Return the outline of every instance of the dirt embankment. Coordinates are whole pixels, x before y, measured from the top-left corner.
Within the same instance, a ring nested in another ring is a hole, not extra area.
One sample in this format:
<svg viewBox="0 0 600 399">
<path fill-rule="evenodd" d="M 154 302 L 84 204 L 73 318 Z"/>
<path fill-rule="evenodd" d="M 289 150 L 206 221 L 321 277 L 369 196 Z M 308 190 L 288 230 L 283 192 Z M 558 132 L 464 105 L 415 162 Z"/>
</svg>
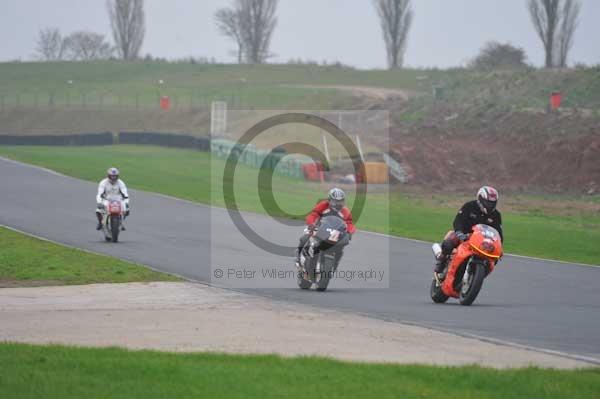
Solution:
<svg viewBox="0 0 600 399">
<path fill-rule="evenodd" d="M 395 138 L 391 148 L 396 158 L 400 160 L 408 172 L 411 184 L 446 190 L 462 190 L 466 188 L 473 189 L 483 184 L 495 185 L 509 191 L 534 191 L 579 194 L 595 194 L 600 192 L 600 133 L 591 133 L 582 135 L 569 136 L 521 135 L 515 134 L 503 135 L 452 135 L 448 134 L 418 135 L 402 135 Z"/>
<path fill-rule="evenodd" d="M 449 191 L 471 189 L 484 184 L 493 184 L 510 191 L 544 192 L 578 194 L 594 194 L 600 192 L 600 119 L 586 116 L 578 112 L 566 111 L 552 113 L 519 111 L 496 105 L 464 105 L 441 102 L 420 106 L 388 102 L 386 106 L 391 109 L 392 128 L 390 135 L 390 147 L 397 160 L 408 170 L 411 184 Z"/>
</svg>

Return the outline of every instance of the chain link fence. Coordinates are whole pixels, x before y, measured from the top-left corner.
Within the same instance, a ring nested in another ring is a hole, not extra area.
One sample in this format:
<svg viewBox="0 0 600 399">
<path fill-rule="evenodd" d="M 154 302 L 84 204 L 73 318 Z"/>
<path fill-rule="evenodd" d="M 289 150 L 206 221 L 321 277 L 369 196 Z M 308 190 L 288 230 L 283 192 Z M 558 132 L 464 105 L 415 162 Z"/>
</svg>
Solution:
<svg viewBox="0 0 600 399">
<path fill-rule="evenodd" d="M 318 108 L 322 109 L 348 107 L 353 104 L 352 97 L 332 90 L 315 90 L 272 88 L 254 88 L 246 90 L 240 89 L 225 90 L 221 89 L 154 91 L 144 90 L 129 92 L 119 92 L 111 90 L 88 90 L 71 88 L 63 90 L 44 90 L 0 91 L 0 113 L 14 108 L 55 109 L 67 108 L 82 109 L 86 108 L 99 109 L 145 109 L 160 108 L 161 98 L 168 97 L 169 101 L 169 108 L 182 109 L 207 108 L 214 101 L 226 101 L 231 109 L 246 109 L 250 108 L 261 109 L 283 109 Z"/>
</svg>

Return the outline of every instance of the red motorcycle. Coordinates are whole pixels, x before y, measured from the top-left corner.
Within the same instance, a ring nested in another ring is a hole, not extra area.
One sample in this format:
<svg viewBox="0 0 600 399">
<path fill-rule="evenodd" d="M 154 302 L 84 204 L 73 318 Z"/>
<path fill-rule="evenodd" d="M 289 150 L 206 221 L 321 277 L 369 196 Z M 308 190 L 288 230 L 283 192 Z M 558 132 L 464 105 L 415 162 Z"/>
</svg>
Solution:
<svg viewBox="0 0 600 399">
<path fill-rule="evenodd" d="M 105 218 L 103 231 L 106 242 L 118 242 L 119 235 L 121 228 L 124 212 L 124 208 L 122 200 L 118 199 L 110 199 L 105 201 Z"/>
<path fill-rule="evenodd" d="M 484 279 L 493 271 L 496 264 L 503 254 L 502 242 L 498 230 L 486 225 L 480 224 L 474 226 L 472 231 L 467 240 L 463 242 L 453 251 L 445 269 L 439 276 L 435 274 L 431 284 L 430 293 L 432 300 L 436 303 L 445 303 L 450 297 L 458 298 L 461 305 L 469 306 L 473 303 L 481 289 Z M 442 250 L 438 244 L 434 244 L 432 248 L 435 254 Z"/>
</svg>

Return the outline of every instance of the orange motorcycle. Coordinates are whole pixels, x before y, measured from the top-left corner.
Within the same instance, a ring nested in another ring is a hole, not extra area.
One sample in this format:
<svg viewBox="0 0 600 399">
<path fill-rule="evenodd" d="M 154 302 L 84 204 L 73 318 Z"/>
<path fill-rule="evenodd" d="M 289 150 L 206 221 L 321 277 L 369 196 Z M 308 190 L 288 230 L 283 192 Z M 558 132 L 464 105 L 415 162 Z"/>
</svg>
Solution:
<svg viewBox="0 0 600 399">
<path fill-rule="evenodd" d="M 458 298 L 461 305 L 469 306 L 473 303 L 481 289 L 484 279 L 493 271 L 496 264 L 503 254 L 502 243 L 500 235 L 496 229 L 486 225 L 481 224 L 473 226 L 472 232 L 467 240 L 461 243 L 452 253 L 445 269 L 439 276 L 435 274 L 431 284 L 430 293 L 432 300 L 436 303 L 445 303 L 449 297 Z M 439 254 L 441 250 L 439 244 L 435 244 L 431 247 L 435 255 Z"/>
</svg>

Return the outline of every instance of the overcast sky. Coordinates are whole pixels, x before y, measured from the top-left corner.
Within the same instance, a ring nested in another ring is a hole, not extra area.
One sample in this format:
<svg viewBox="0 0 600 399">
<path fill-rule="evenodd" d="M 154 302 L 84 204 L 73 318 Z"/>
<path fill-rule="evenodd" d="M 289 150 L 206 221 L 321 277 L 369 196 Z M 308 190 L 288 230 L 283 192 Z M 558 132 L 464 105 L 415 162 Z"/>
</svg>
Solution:
<svg viewBox="0 0 600 399">
<path fill-rule="evenodd" d="M 526 0 L 412 0 L 415 16 L 406 54 L 406 64 L 413 66 L 439 66 L 444 67 L 461 65 L 471 58 L 486 41 L 495 40 L 506 42 L 525 48 L 530 61 L 537 66 L 543 64 L 543 50 L 530 22 L 525 6 Z M 280 0 L 277 12 L 278 22 L 272 42 L 271 50 L 275 55 L 273 62 L 284 62 L 291 58 L 298 58 L 332 62 L 338 61 L 361 68 L 385 68 L 385 51 L 377 16 L 371 0 Z M 234 44 L 218 34 L 214 21 L 215 10 L 229 4 L 229 0 L 146 0 L 146 21 L 147 33 L 141 53 L 170 58 L 193 56 L 213 57 L 220 62 L 235 62 Z M 0 0 L 0 35 L 2 42 L 0 49 L 0 61 L 32 59 L 38 30 L 47 27 L 59 27 L 64 34 L 76 30 L 91 30 L 111 36 L 105 0 Z M 583 5 L 580 23 L 570 57 L 570 63 L 600 64 L 600 0 L 582 0 Z"/>
</svg>

